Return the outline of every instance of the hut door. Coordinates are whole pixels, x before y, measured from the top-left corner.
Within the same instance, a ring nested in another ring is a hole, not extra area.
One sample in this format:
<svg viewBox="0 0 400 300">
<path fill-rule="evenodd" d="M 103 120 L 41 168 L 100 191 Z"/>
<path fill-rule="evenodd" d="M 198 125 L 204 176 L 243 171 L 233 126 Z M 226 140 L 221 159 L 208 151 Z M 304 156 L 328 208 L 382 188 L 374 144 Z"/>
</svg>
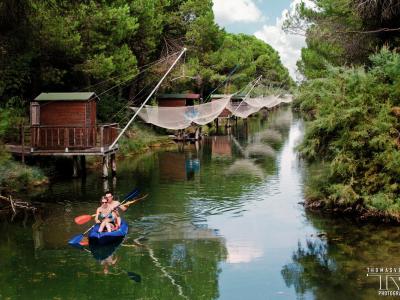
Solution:
<svg viewBox="0 0 400 300">
<path fill-rule="evenodd" d="M 38 102 L 32 102 L 31 105 L 31 124 L 32 126 L 36 125 L 40 125 L 40 106 Z"/>
</svg>

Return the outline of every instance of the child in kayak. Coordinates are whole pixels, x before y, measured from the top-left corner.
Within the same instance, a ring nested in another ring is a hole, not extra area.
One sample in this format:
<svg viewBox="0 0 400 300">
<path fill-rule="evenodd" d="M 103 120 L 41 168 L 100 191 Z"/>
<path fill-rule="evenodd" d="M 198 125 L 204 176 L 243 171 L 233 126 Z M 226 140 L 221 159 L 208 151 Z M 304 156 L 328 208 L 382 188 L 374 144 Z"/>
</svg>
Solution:
<svg viewBox="0 0 400 300">
<path fill-rule="evenodd" d="M 110 208 L 110 206 L 107 202 L 107 199 L 104 197 L 102 197 L 101 202 L 101 206 L 97 208 L 96 215 L 95 219 L 96 223 L 100 223 L 99 227 L 98 232 L 103 232 L 105 228 L 109 232 L 110 232 L 117 229 L 115 228 L 119 228 L 120 224 L 120 218 L 115 211 Z"/>
</svg>

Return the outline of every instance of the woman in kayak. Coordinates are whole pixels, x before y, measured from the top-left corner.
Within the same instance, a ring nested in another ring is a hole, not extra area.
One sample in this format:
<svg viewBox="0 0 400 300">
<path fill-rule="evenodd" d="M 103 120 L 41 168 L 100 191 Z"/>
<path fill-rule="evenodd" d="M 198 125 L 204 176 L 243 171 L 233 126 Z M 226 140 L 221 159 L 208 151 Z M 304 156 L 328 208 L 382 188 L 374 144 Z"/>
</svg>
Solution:
<svg viewBox="0 0 400 300">
<path fill-rule="evenodd" d="M 107 199 L 104 197 L 102 197 L 101 202 L 101 206 L 97 208 L 96 215 L 95 219 L 96 223 L 100 223 L 99 227 L 98 232 L 103 232 L 105 227 L 109 233 L 114 230 L 118 227 L 119 223 L 119 217 L 117 214 L 110 206 L 107 202 Z"/>
</svg>

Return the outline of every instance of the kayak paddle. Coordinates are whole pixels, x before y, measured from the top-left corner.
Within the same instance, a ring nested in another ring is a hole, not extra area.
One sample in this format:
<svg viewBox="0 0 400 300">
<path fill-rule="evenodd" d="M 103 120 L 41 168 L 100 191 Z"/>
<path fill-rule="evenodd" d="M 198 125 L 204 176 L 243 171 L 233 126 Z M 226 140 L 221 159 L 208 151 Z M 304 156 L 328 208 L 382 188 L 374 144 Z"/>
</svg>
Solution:
<svg viewBox="0 0 400 300">
<path fill-rule="evenodd" d="M 93 224 L 90 228 L 85 231 L 84 233 L 76 235 L 69 240 L 68 243 L 69 245 L 76 246 L 80 245 L 80 243 L 84 237 L 84 235 L 92 229 L 96 224 Z"/>
<path fill-rule="evenodd" d="M 76 216 L 74 220 L 76 224 L 81 225 L 86 223 L 91 220 L 91 218 L 95 216 L 95 214 L 91 215 L 82 215 L 77 217 Z M 135 188 L 134 190 L 125 196 L 123 201 L 125 201 L 132 198 L 136 197 L 139 194 L 139 190 Z"/>
</svg>

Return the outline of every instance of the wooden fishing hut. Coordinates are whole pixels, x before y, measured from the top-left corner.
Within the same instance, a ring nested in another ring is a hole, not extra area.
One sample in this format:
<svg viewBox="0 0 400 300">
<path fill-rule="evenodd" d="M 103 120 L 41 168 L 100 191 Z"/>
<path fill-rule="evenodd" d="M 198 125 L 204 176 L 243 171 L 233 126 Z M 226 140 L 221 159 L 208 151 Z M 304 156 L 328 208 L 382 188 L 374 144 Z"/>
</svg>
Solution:
<svg viewBox="0 0 400 300">
<path fill-rule="evenodd" d="M 226 120 L 225 125 L 225 127 L 230 127 L 230 119 L 233 117 L 232 112 L 225 108 L 221 113 L 216 120 L 216 124 L 217 132 L 219 127 L 223 120 Z M 245 96 L 246 95 L 242 95 L 238 94 L 240 95 L 233 95 L 230 100 L 231 101 L 233 105 L 239 105 L 243 100 Z M 215 101 L 223 98 L 227 96 L 226 94 L 214 94 L 212 95 L 211 96 L 211 101 Z M 234 117 L 236 121 L 237 121 L 237 117 Z"/>
<path fill-rule="evenodd" d="M 159 107 L 180 107 L 191 106 L 195 104 L 200 100 L 200 94 L 190 93 L 176 93 L 174 94 L 161 94 L 157 95 L 156 100 Z M 200 127 L 197 127 L 195 132 L 192 137 L 185 134 L 183 130 L 179 130 L 175 138 L 176 141 L 182 141 L 193 140 L 195 141 L 200 139 Z"/>
<path fill-rule="evenodd" d="M 190 106 L 195 104 L 195 101 L 199 101 L 200 99 L 200 94 L 188 93 L 182 93 L 180 94 L 161 94 L 157 95 L 156 99 L 157 99 L 158 106 L 163 107 L 177 107 Z"/>
<path fill-rule="evenodd" d="M 92 92 L 73 93 L 42 93 L 33 100 L 30 104 L 30 126 L 23 128 L 21 135 L 21 143 L 17 145 L 8 145 L 9 150 L 16 155 L 27 156 L 68 156 L 72 157 L 73 163 L 73 177 L 78 176 L 79 165 L 78 160 L 79 156 L 82 174 L 85 174 L 85 166 L 86 156 L 101 156 L 103 159 L 103 177 L 107 177 L 110 166 L 114 175 L 116 171 L 116 162 L 115 155 L 118 149 L 118 145 L 110 147 L 118 134 L 118 123 L 97 124 L 97 104 L 98 98 L 96 94 Z"/>
</svg>

